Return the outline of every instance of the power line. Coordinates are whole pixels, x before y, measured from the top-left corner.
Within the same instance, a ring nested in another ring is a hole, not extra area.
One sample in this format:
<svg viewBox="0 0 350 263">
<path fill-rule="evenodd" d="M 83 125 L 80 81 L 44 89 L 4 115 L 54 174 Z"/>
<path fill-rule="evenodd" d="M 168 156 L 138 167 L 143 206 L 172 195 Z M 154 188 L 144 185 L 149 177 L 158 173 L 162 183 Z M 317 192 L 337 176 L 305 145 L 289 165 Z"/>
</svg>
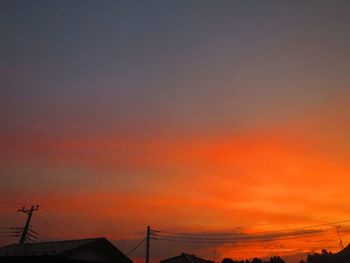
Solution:
<svg viewBox="0 0 350 263">
<path fill-rule="evenodd" d="M 233 242 L 231 243 L 246 241 L 251 241 L 255 242 L 262 241 L 270 241 L 288 239 L 292 239 L 303 238 L 313 236 L 328 235 L 330 230 L 332 234 L 335 230 L 329 229 L 321 232 L 311 232 L 300 234 L 295 235 L 295 234 L 286 235 L 270 236 L 255 236 L 257 237 L 247 236 L 237 237 L 229 239 L 208 239 L 204 238 L 200 239 L 196 239 L 196 240 L 177 237 L 162 236 L 154 238 L 156 240 L 164 240 L 175 241 L 201 243 L 199 242 L 208 243 L 228 243 Z"/>
<path fill-rule="evenodd" d="M 50 222 L 56 222 L 55 226 L 58 223 L 64 226 L 64 232 L 68 234 L 67 229 L 70 229 L 69 234 L 70 238 L 73 237 L 72 232 L 70 231 L 74 231 L 77 234 L 74 234 L 74 236 L 78 235 L 80 236 L 84 236 L 81 231 L 78 230 L 74 227 L 66 223 L 51 212 L 46 207 L 40 206 L 41 210 L 45 212 L 51 219 L 50 221 L 46 220 L 45 220 L 47 224 L 53 226 L 53 223 Z M 28 204 L 16 202 L 0 202 L 0 206 L 16 207 L 19 206 L 25 206 Z M 15 216 L 12 221 L 13 221 L 11 227 L 13 226 L 17 215 L 17 213 L 16 212 Z M 42 214 L 41 213 L 40 216 L 42 220 L 43 218 Z M 61 229 L 59 232 L 61 233 Z"/>
<path fill-rule="evenodd" d="M 136 250 L 146 239 L 146 237 L 140 241 L 137 246 L 130 251 L 126 254 L 128 256 Z"/>
<path fill-rule="evenodd" d="M 40 221 L 49 226 L 51 229 L 52 230 L 57 233 L 62 237 L 62 233 L 65 237 L 66 236 L 71 239 L 74 239 L 74 235 L 72 235 L 70 231 L 67 231 L 67 230 L 63 228 L 63 229 L 58 227 L 50 221 L 41 215 L 36 217 Z"/>
<path fill-rule="evenodd" d="M 161 233 L 174 235 L 181 236 L 231 236 L 240 235 L 243 233 L 239 232 L 235 232 L 227 233 L 229 232 L 217 233 L 202 233 L 176 232 L 157 230 L 151 230 L 156 233 Z M 256 234 L 264 234 L 277 233 L 293 231 L 301 230 L 319 227 L 326 226 L 331 226 L 337 224 L 345 223 L 350 222 L 350 220 L 344 220 L 340 221 L 315 225 L 307 226 L 296 228 L 283 229 L 279 230 L 264 232 L 258 232 L 248 233 L 253 235 Z"/>
<path fill-rule="evenodd" d="M 55 233 L 60 236 L 64 235 L 69 237 L 70 239 L 74 239 L 76 235 L 82 236 L 82 233 L 73 227 L 67 224 L 53 214 L 47 209 L 45 207 L 41 207 L 41 211 L 45 211 L 45 214 L 40 213 L 37 214 L 36 219 L 45 225 L 49 227 L 52 232 L 53 229 Z M 29 227 L 29 223 L 26 231 L 22 228 L 17 228 L 13 227 L 15 223 L 18 213 L 15 213 L 12 223 L 10 228 L 6 227 L 0 227 L 0 234 L 7 234 L 8 238 L 13 237 L 13 231 L 15 228 L 18 235 L 20 232 L 28 232 L 30 225 Z M 23 208 L 18 210 L 19 211 L 27 213 L 29 215 L 30 210 L 26 210 L 23 203 L 19 203 L 13 202 L 12 203 L 6 202 L 0 202 L 0 206 L 7 206 L 11 207 L 18 206 L 23 206 Z M 41 235 L 41 240 L 45 239 L 46 240 L 53 240 L 33 230 L 31 230 L 32 232 L 38 234 L 36 235 Z M 73 234 L 73 230 L 76 234 Z"/>
<path fill-rule="evenodd" d="M 211 239 L 205 238 L 191 239 L 183 237 L 175 236 L 167 236 L 157 235 L 151 239 L 156 240 L 174 242 L 182 243 L 203 244 L 223 244 L 227 243 L 250 242 L 263 242 L 283 240 L 298 239 L 334 234 L 336 233 L 336 229 L 331 229 L 322 230 L 322 232 L 311 232 L 295 234 L 284 235 L 276 236 L 263 236 L 249 237 L 245 236 L 228 239 Z M 347 226 L 346 230 L 341 231 L 343 232 L 350 232 L 349 226 Z"/>
<path fill-rule="evenodd" d="M 45 212 L 58 222 L 64 226 L 69 228 L 75 232 L 80 236 L 84 236 L 81 232 L 74 227 L 70 225 L 69 225 L 59 218 L 52 213 L 47 209 L 44 207 L 43 206 L 43 210 L 45 210 Z"/>
<path fill-rule="evenodd" d="M 307 238 L 311 237 L 329 235 L 335 233 L 323 233 L 321 234 L 316 234 L 301 236 L 293 237 L 289 237 L 273 239 L 245 240 L 231 240 L 231 242 L 225 241 L 227 242 L 213 241 L 208 241 L 204 240 L 200 241 L 195 241 L 176 239 L 175 239 L 153 238 L 151 239 L 156 240 L 171 242 L 183 243 L 198 244 L 217 245 L 222 245 L 232 243 L 250 243 L 269 242 L 285 240 L 289 240 Z"/>
<path fill-rule="evenodd" d="M 39 240 L 40 241 L 44 242 L 48 241 L 52 241 L 53 240 L 35 231 L 31 230 L 29 234 L 30 236 Z"/>
<path fill-rule="evenodd" d="M 289 236 L 302 236 L 310 234 L 316 234 L 325 232 L 330 231 L 334 231 L 334 228 L 328 228 L 326 229 L 313 230 L 294 232 L 283 232 L 279 233 L 263 234 L 256 235 L 242 233 L 238 236 L 226 237 L 228 236 L 218 237 L 219 236 L 211 237 L 204 237 L 195 236 L 197 237 L 189 236 L 165 235 L 161 234 L 157 234 L 153 235 L 156 237 L 165 238 L 172 238 L 184 240 L 201 241 L 199 240 L 220 241 L 233 241 L 245 239 L 249 240 L 250 239 L 264 239 L 273 238 L 273 239 L 286 237 Z M 344 226 L 347 227 L 349 226 Z"/>
<path fill-rule="evenodd" d="M 16 221 L 18 214 L 17 212 L 16 212 L 13 217 L 12 220 L 10 228 L 9 232 L 10 230 L 10 232 L 12 231 Z M 7 242 L 9 242 L 13 236 L 11 234 L 11 237 L 10 235 L 6 241 Z M 3 202 L 0 204 L 4 204 Z"/>
</svg>

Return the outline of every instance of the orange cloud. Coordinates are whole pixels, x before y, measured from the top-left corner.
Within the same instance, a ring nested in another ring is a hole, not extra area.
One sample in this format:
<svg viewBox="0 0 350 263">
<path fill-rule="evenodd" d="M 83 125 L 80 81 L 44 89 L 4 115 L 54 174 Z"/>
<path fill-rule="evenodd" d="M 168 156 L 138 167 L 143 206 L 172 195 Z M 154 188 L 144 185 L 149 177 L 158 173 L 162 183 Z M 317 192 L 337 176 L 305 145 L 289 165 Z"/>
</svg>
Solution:
<svg viewBox="0 0 350 263">
<path fill-rule="evenodd" d="M 147 224 L 163 229 L 174 229 L 178 231 L 200 231 L 231 230 L 243 225 L 243 231 L 273 230 L 319 223 L 350 219 L 350 208 L 347 204 L 350 166 L 348 162 L 350 151 L 347 124 L 339 121 L 347 116 L 334 120 L 326 115 L 312 119 L 316 111 L 309 116 L 274 127 L 257 129 L 238 133 L 212 135 L 192 134 L 185 136 L 126 137 L 68 138 L 2 138 L 0 154 L 2 159 L 1 168 L 10 167 L 13 173 L 19 167 L 31 172 L 47 169 L 46 174 L 42 174 L 39 181 L 35 174 L 27 174 L 27 179 L 35 183 L 39 193 L 21 191 L 21 196 L 16 192 L 11 197 L 17 200 L 26 199 L 49 205 L 66 219 L 83 228 L 86 233 L 96 235 L 108 235 L 114 239 L 136 238 Z M 299 253 L 325 246 L 334 247 L 338 238 L 325 236 L 317 240 L 313 239 L 268 242 L 270 244 L 237 244 L 233 247 L 216 247 L 222 255 L 240 258 L 256 255 L 263 256 L 273 253 Z M 77 175 L 49 177 L 52 182 L 44 184 L 43 180 L 54 170 L 65 169 L 77 169 Z M 6 177 L 3 183 L 9 185 L 11 191 L 17 189 L 9 182 L 23 176 L 23 171 L 17 171 L 15 175 Z M 348 235 L 344 233 L 344 242 L 349 241 Z M 48 232 L 54 236 L 58 233 Z"/>
</svg>

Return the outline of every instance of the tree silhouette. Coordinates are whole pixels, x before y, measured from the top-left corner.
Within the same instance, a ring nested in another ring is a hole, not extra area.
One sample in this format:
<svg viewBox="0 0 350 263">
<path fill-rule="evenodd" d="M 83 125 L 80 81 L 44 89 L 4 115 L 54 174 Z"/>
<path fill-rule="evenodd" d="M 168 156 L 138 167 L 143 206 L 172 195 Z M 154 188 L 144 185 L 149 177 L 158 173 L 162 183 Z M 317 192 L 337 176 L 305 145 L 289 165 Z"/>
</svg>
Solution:
<svg viewBox="0 0 350 263">
<path fill-rule="evenodd" d="M 263 263 L 261 259 L 257 258 L 254 258 L 252 262 L 253 263 Z"/>
<path fill-rule="evenodd" d="M 236 261 L 229 258 L 224 258 L 221 263 L 287 263 L 278 256 L 272 256 L 269 261 L 264 261 L 259 258 L 253 258 L 253 260 L 252 261 L 246 260 Z"/>
<path fill-rule="evenodd" d="M 274 256 L 270 258 L 270 263 L 285 263 L 284 259 L 283 261 L 279 256 Z"/>
<path fill-rule="evenodd" d="M 324 263 L 330 260 L 333 255 L 332 252 L 329 251 L 329 252 L 325 249 L 323 249 L 321 253 L 309 254 L 307 257 L 307 263 Z"/>
</svg>

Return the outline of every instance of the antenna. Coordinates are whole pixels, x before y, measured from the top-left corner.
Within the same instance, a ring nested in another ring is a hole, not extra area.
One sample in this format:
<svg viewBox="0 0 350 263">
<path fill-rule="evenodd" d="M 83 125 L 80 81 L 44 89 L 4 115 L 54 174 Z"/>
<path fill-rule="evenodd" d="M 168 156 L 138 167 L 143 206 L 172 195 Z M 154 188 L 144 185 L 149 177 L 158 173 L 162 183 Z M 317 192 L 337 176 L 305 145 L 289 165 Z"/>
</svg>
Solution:
<svg viewBox="0 0 350 263">
<path fill-rule="evenodd" d="M 344 248 L 344 246 L 341 238 L 339 228 L 340 230 L 340 226 L 336 226 L 337 233 L 339 238 L 339 245 L 341 250 L 345 249 Z"/>
</svg>

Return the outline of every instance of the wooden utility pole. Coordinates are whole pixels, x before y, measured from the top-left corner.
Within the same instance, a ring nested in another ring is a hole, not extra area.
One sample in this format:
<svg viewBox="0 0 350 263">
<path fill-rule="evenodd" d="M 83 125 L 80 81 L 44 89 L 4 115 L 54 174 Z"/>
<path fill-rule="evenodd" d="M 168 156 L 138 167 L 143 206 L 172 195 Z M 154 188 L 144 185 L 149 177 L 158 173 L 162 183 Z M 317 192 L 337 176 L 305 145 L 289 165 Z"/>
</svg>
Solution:
<svg viewBox="0 0 350 263">
<path fill-rule="evenodd" d="M 29 209 L 25 209 L 25 207 L 22 207 L 24 208 L 18 210 L 18 212 L 22 212 L 27 214 L 27 218 L 26 223 L 23 229 L 19 242 L 19 244 L 24 244 L 26 240 L 26 239 L 30 224 L 30 221 L 32 217 L 34 211 L 38 210 L 39 206 L 40 205 L 35 205 L 37 206 L 33 206 Z"/>
<path fill-rule="evenodd" d="M 146 244 L 146 261 L 144 262 L 149 263 L 149 258 L 150 252 L 149 254 L 150 244 L 150 237 L 151 233 L 150 226 L 148 226 L 147 229 Z"/>
</svg>

